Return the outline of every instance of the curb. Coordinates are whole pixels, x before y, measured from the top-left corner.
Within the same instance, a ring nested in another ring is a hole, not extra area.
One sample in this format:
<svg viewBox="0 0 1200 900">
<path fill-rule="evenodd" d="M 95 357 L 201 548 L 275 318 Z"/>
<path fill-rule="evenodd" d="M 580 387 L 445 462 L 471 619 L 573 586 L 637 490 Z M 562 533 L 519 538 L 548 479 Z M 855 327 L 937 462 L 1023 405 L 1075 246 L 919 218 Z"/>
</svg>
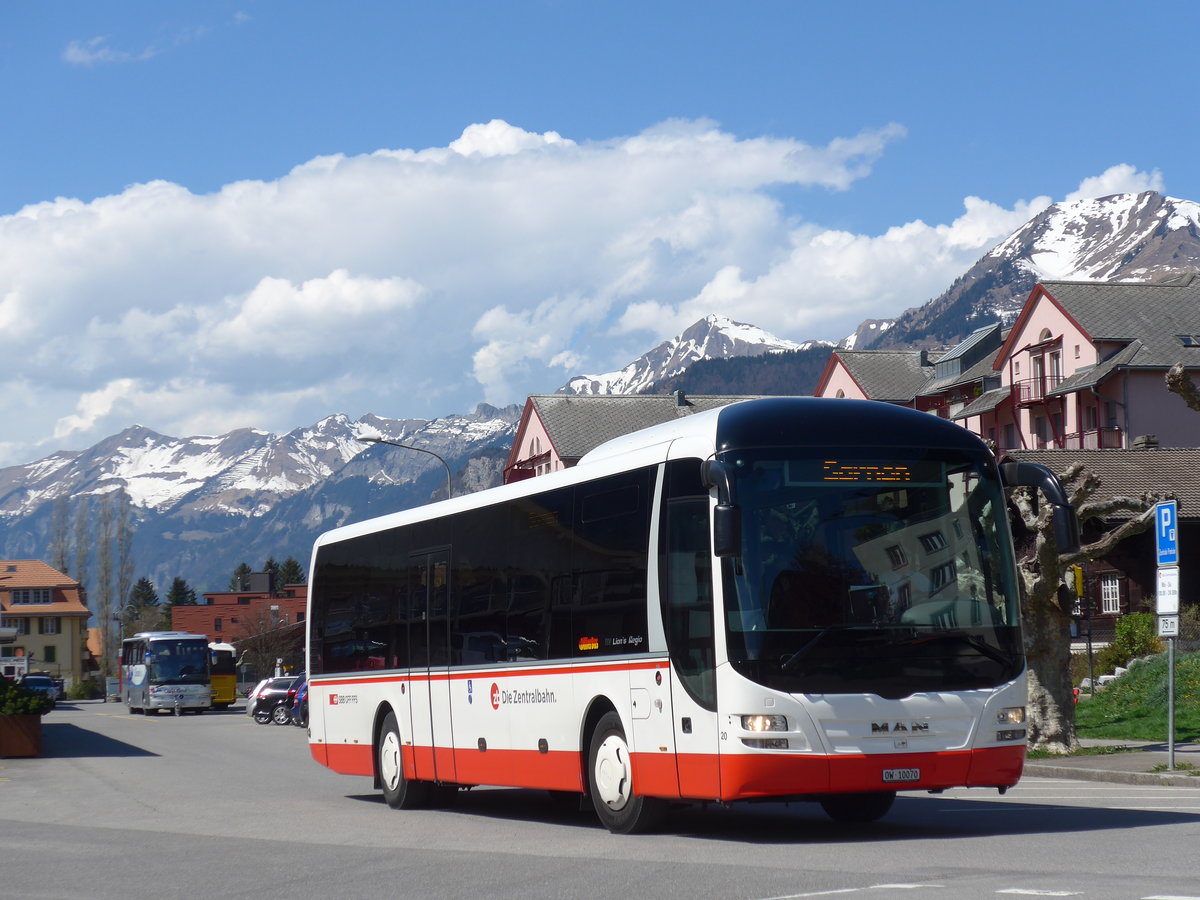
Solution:
<svg viewBox="0 0 1200 900">
<path fill-rule="evenodd" d="M 1043 777 L 1140 785 L 1200 787 L 1200 777 L 1174 772 L 1135 772 L 1082 768 L 1055 765 L 1035 764 L 1026 762 L 1023 771 L 1023 777 Z"/>
</svg>

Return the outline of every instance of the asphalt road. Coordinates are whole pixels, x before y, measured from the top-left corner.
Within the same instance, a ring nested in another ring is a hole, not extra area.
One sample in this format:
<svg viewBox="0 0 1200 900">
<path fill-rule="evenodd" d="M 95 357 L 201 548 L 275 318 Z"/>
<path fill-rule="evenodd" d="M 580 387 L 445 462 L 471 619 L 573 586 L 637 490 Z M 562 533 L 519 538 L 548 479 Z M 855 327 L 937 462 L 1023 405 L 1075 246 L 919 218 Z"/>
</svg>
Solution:
<svg viewBox="0 0 1200 900">
<path fill-rule="evenodd" d="M 63 705 L 44 718 L 45 753 L 41 758 L 0 760 L 0 897 L 27 898 L 391 897 L 426 898 L 595 898 L 600 896 L 758 900 L 836 895 L 876 900 L 948 900 L 1026 896 L 1073 896 L 1104 900 L 1200 897 L 1200 787 L 1114 784 L 1030 777 L 1005 796 L 982 790 L 901 796 L 886 818 L 868 827 L 837 827 L 812 804 L 760 804 L 675 811 L 660 834 L 612 836 L 589 815 L 564 808 L 542 792 L 481 788 L 462 795 L 447 809 L 407 812 L 391 811 L 367 779 L 334 775 L 312 761 L 300 728 L 256 725 L 239 711 L 180 717 L 130 716 L 121 705 L 95 702 Z"/>
</svg>

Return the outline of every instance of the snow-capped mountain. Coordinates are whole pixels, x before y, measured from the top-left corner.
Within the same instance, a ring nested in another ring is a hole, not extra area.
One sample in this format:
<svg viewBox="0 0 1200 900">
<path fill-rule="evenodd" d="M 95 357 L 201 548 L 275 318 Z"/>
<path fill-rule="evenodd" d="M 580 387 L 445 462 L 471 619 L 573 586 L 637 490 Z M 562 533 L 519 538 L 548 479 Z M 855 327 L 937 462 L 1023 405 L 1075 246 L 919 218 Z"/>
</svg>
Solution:
<svg viewBox="0 0 1200 900">
<path fill-rule="evenodd" d="M 125 491 L 133 507 L 161 513 L 177 508 L 190 513 L 219 512 L 242 516 L 260 515 L 277 501 L 321 482 L 366 448 L 357 438 L 370 434 L 404 442 L 424 429 L 444 430 L 448 426 L 417 420 L 390 420 L 369 415 L 355 422 L 342 413 L 280 436 L 253 429 L 239 429 L 223 435 L 175 438 L 135 425 L 79 453 L 60 453 L 26 465 L 0 469 L 0 518 L 28 515 L 40 505 L 60 497 Z"/>
<path fill-rule="evenodd" d="M 341 413 L 283 435 L 243 428 L 221 436 L 173 438 L 136 425 L 79 453 L 61 452 L 33 463 L 0 469 L 0 558 L 47 558 L 55 501 L 66 500 L 69 515 L 79 514 L 81 497 L 97 498 L 120 491 L 128 496 L 136 527 L 133 550 L 139 569 L 160 585 L 181 574 L 201 590 L 222 588 L 239 560 L 259 565 L 269 556 L 305 558 L 315 534 L 351 519 L 421 504 L 446 485 L 442 468 L 426 454 L 357 440 L 368 436 L 429 449 L 446 460 L 463 490 L 498 482 L 499 462 L 481 468 L 477 458 L 507 454 L 521 409 L 514 405 L 500 410 L 482 403 L 473 413 L 426 420 L 400 420 L 368 415 L 354 421 Z M 252 554 L 261 546 L 261 560 Z"/>
<path fill-rule="evenodd" d="M 599 375 L 582 375 L 572 378 L 555 393 L 588 395 L 595 394 L 633 394 L 645 392 L 656 384 L 677 375 L 699 360 L 753 356 L 802 349 L 812 346 L 813 342 L 798 343 L 776 337 L 758 327 L 734 321 L 722 315 L 710 315 L 695 323 L 675 338 L 665 341 L 618 371 Z"/>
<path fill-rule="evenodd" d="M 994 321 L 1012 322 L 1038 280 L 1105 280 L 1158 281 L 1200 268 L 1200 204 L 1164 196 L 1153 191 L 1136 194 L 1122 194 L 1050 206 L 996 246 L 940 296 L 919 307 L 908 310 L 889 328 L 874 328 L 875 340 L 861 328 L 856 333 L 858 349 L 954 344 L 976 328 Z"/>
</svg>

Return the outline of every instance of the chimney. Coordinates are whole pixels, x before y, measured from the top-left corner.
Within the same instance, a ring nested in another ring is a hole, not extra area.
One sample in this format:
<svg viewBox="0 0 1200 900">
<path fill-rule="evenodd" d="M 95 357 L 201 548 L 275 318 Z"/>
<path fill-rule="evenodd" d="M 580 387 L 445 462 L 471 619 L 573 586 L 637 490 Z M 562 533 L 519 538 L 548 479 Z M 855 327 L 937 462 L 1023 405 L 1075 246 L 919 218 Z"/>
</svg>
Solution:
<svg viewBox="0 0 1200 900">
<path fill-rule="evenodd" d="M 1158 449 L 1159 443 L 1156 435 L 1142 435 L 1135 437 L 1132 445 L 1133 449 L 1138 450 Z"/>
<path fill-rule="evenodd" d="M 680 409 L 688 407 L 692 405 L 687 399 L 683 390 L 673 390 L 673 396 L 675 400 L 675 406 Z"/>
</svg>

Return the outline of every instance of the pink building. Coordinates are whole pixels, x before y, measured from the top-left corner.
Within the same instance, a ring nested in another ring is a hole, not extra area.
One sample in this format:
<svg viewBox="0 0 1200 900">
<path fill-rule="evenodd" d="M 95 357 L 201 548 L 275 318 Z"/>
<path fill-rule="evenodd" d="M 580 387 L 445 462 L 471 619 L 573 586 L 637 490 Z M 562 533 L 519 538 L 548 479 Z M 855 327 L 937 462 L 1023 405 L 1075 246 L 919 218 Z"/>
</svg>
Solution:
<svg viewBox="0 0 1200 900">
<path fill-rule="evenodd" d="M 1129 449 L 1137 443 L 1174 447 L 1200 447 L 1200 418 L 1165 387 L 1164 375 L 1176 363 L 1200 373 L 1200 279 L 1193 276 L 1160 285 L 1113 282 L 1046 282 L 1036 285 L 991 365 L 1000 378 L 1000 386 L 951 416 L 970 430 L 995 441 L 999 449 Z"/>
<path fill-rule="evenodd" d="M 680 390 L 671 395 L 530 395 L 524 408 L 504 471 L 504 482 L 508 483 L 574 466 L 584 454 L 605 441 L 648 427 L 701 411 L 723 406 L 748 397 L 703 395 L 687 396 Z"/>
</svg>

